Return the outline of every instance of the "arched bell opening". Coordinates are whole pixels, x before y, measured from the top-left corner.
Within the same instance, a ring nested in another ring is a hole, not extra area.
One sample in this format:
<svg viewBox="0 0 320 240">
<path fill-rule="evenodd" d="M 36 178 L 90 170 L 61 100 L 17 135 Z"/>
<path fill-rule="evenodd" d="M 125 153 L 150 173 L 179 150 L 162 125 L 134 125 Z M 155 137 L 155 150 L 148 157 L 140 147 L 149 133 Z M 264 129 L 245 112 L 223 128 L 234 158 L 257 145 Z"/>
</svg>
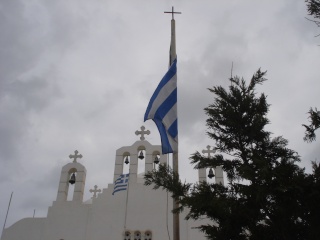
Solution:
<svg viewBox="0 0 320 240">
<path fill-rule="evenodd" d="M 77 181 L 77 169 L 73 168 L 69 170 L 68 175 L 68 183 L 67 181 L 68 188 L 67 197 L 67 201 L 72 201 L 73 199 L 74 192 L 75 188 L 75 184 Z"/>
<path fill-rule="evenodd" d="M 145 172 L 146 155 L 146 150 L 144 146 L 139 146 L 137 150 L 138 160 L 138 169 L 137 174 L 140 174 Z"/>
<path fill-rule="evenodd" d="M 158 170 L 160 162 L 160 152 L 156 151 L 155 150 L 152 154 L 153 165 L 153 169 Z"/>
<path fill-rule="evenodd" d="M 83 197 L 86 175 L 86 171 L 85 167 L 81 164 L 77 162 L 73 162 L 67 164 L 62 168 L 60 178 L 57 197 L 57 201 L 61 202 L 68 201 L 74 201 L 81 202 L 83 201 Z"/>
<path fill-rule="evenodd" d="M 130 164 L 131 160 L 130 154 L 129 152 L 125 152 L 124 154 L 123 152 L 123 168 L 122 173 L 125 174 L 129 173 L 130 168 Z"/>
<path fill-rule="evenodd" d="M 207 182 L 210 183 L 216 183 L 215 178 L 215 169 L 211 168 L 207 168 L 206 170 Z"/>
</svg>

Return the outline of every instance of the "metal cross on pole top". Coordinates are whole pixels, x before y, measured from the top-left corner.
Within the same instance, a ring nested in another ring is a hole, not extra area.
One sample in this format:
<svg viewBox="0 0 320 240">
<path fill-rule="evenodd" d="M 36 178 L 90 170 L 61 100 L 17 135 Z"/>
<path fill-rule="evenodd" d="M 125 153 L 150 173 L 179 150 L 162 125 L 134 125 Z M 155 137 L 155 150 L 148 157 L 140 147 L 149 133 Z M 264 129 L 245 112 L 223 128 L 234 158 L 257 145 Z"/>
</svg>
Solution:
<svg viewBox="0 0 320 240">
<path fill-rule="evenodd" d="M 208 150 L 202 150 L 202 153 L 205 154 L 207 153 L 209 155 L 206 157 L 210 158 L 211 157 L 211 153 L 215 153 L 215 152 L 214 148 L 210 149 L 211 148 L 208 144 L 207 149 Z"/>
<path fill-rule="evenodd" d="M 80 153 L 78 156 L 78 152 L 76 149 L 74 152 L 75 154 L 74 155 L 70 154 L 69 157 L 71 160 L 73 157 L 73 162 L 76 163 L 77 162 L 77 158 L 82 158 L 82 156 Z"/>
<path fill-rule="evenodd" d="M 137 135 L 141 135 L 140 138 L 140 140 L 145 140 L 144 134 L 145 136 L 145 134 L 148 135 L 150 134 L 150 131 L 148 130 L 144 131 L 145 129 L 145 127 L 143 126 L 140 127 L 141 131 L 138 131 L 138 130 L 134 133 Z"/>
<path fill-rule="evenodd" d="M 96 185 L 95 184 L 94 189 L 90 189 L 89 191 L 90 193 L 94 193 L 92 199 L 97 197 L 97 193 L 100 193 L 101 191 L 102 190 L 97 188 L 99 187 Z"/>
<path fill-rule="evenodd" d="M 172 15 L 172 19 L 174 19 L 174 14 L 181 14 L 181 12 L 176 12 L 175 13 L 174 8 L 172 5 L 172 11 L 171 12 L 167 11 L 164 11 L 164 13 L 171 13 Z"/>
</svg>

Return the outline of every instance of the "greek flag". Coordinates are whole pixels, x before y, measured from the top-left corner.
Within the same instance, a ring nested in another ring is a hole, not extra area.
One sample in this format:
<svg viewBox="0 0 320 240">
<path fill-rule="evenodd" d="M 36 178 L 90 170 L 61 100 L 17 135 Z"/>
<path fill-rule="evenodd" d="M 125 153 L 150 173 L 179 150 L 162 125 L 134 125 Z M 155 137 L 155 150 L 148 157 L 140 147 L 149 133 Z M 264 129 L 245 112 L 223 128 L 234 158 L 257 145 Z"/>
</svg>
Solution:
<svg viewBox="0 0 320 240">
<path fill-rule="evenodd" d="M 177 69 L 176 65 L 178 61 L 175 59 L 170 66 L 168 71 L 162 79 L 151 98 L 144 117 L 144 121 L 151 119 L 154 121 L 159 131 L 161 137 L 162 147 L 162 154 L 172 153 L 176 153 L 178 150 L 178 132 L 177 109 Z"/>
<path fill-rule="evenodd" d="M 113 194 L 119 191 L 127 190 L 129 177 L 129 174 L 121 174 L 117 179 L 114 184 L 114 189 L 112 195 L 115 195 Z"/>
</svg>

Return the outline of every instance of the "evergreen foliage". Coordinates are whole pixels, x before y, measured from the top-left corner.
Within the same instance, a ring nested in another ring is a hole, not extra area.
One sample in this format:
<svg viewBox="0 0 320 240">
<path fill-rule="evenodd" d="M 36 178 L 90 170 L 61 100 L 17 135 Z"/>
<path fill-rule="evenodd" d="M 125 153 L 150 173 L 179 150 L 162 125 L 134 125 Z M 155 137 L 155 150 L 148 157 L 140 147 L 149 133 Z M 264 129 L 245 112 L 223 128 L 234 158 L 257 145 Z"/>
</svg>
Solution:
<svg viewBox="0 0 320 240">
<path fill-rule="evenodd" d="M 316 140 L 316 136 L 315 132 L 319 127 L 320 129 L 320 111 L 318 111 L 316 107 L 314 111 L 311 107 L 308 113 L 309 113 L 310 123 L 310 125 L 307 125 L 303 124 L 303 125 L 306 129 L 305 133 L 304 140 L 308 142 L 312 142 L 312 141 Z"/>
<path fill-rule="evenodd" d="M 218 85 L 208 90 L 214 94 L 213 103 L 206 108 L 208 132 L 207 133 L 215 145 L 216 154 L 212 157 L 208 158 L 197 152 L 192 155 L 191 162 L 197 168 L 213 168 L 221 166 L 227 177 L 227 185 L 215 184 L 204 182 L 193 184 L 180 182 L 178 174 L 166 165 L 160 165 L 159 169 L 145 174 L 145 185 L 153 184 L 154 188 L 163 188 L 170 192 L 173 198 L 179 199 L 180 208 L 174 211 L 182 211 L 185 207 L 188 212 L 187 219 L 209 219 L 212 224 L 203 224 L 198 227 L 210 239 L 249 239 L 253 240 L 276 239 L 283 240 L 288 239 L 320 239 L 319 227 L 320 215 L 318 204 L 320 200 L 320 166 L 313 162 L 314 174 L 307 174 L 296 163 L 300 161 L 298 154 L 287 147 L 288 141 L 281 136 L 272 138 L 270 133 L 264 129 L 269 122 L 267 115 L 269 108 L 265 95 L 255 93 L 256 87 L 266 81 L 265 76 L 266 72 L 258 70 L 253 76 L 248 86 L 244 80 L 237 77 L 230 78 L 230 85 L 228 90 Z"/>
<path fill-rule="evenodd" d="M 320 0 L 305 0 L 307 7 L 308 14 L 311 16 L 313 16 L 314 19 L 311 19 L 307 18 L 308 20 L 314 22 L 319 28 L 320 26 Z M 320 36 L 320 34 L 319 34 L 315 36 L 317 37 Z"/>
<path fill-rule="evenodd" d="M 314 17 L 314 18 L 319 19 L 320 19 L 320 0 L 306 0 L 304 1 L 308 4 L 307 5 L 308 14 Z M 320 22 L 317 20 L 316 21 L 318 24 L 319 27 Z"/>
</svg>

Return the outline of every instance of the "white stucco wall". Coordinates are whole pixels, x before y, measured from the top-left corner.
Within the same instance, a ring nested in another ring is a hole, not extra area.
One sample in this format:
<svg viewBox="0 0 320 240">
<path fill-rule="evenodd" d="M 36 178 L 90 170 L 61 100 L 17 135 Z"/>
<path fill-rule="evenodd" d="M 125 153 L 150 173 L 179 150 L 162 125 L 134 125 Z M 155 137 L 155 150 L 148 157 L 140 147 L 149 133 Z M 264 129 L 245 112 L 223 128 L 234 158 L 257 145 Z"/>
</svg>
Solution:
<svg viewBox="0 0 320 240">
<path fill-rule="evenodd" d="M 140 183 L 130 183 L 128 195 L 127 214 L 126 213 L 126 203 L 127 191 L 118 192 L 112 195 L 113 188 L 113 184 L 109 184 L 97 198 L 92 200 L 92 204 L 85 204 L 71 201 L 61 202 L 53 201 L 53 206 L 49 207 L 47 218 L 30 218 L 21 220 L 5 230 L 3 236 L 2 240 L 58 240 L 62 239 L 67 240 L 104 240 L 123 239 L 123 235 L 125 231 L 130 231 L 133 235 L 135 231 L 139 230 L 143 234 L 149 230 L 152 234 L 152 239 L 157 240 L 169 240 L 168 231 L 172 240 L 172 199 L 164 190 L 153 190 L 151 186 L 147 187 Z M 180 224 L 181 238 L 186 240 L 205 239 L 200 231 L 190 228 L 197 225 L 192 221 L 184 221 L 185 214 L 181 214 Z M 126 228 L 124 228 L 125 220 L 126 215 Z"/>
<path fill-rule="evenodd" d="M 117 192 L 112 196 L 114 185 L 110 184 L 95 198 L 90 201 L 84 202 L 74 198 L 72 201 L 67 201 L 65 194 L 68 187 L 68 178 L 72 170 L 77 169 L 84 173 L 80 178 L 81 185 L 80 194 L 83 195 L 82 189 L 84 188 L 86 171 L 83 165 L 79 163 L 69 163 L 62 168 L 59 184 L 57 198 L 48 210 L 47 218 L 28 218 L 21 220 L 4 230 L 1 240 L 106 240 L 125 239 L 123 234 L 127 231 L 131 233 L 133 240 L 133 236 L 136 231 L 140 231 L 143 237 L 146 232 L 152 233 L 152 240 L 167 240 L 172 239 L 172 200 L 165 190 L 153 190 L 151 186 L 145 186 L 141 175 L 137 175 L 137 161 L 138 152 L 142 149 L 146 152 L 145 168 L 150 170 L 153 166 L 154 153 L 160 152 L 160 146 L 155 146 L 146 141 L 137 141 L 131 146 L 121 148 L 117 150 L 116 157 L 116 163 L 119 166 L 115 168 L 114 180 L 122 173 L 124 155 L 130 154 L 130 174 L 133 173 L 134 177 L 130 179 L 128 190 Z M 204 234 L 192 227 L 198 226 L 200 222 L 188 221 L 184 220 L 186 213 L 180 214 L 180 240 L 205 240 Z M 160 162 L 164 162 L 166 157 L 160 155 Z"/>
</svg>

